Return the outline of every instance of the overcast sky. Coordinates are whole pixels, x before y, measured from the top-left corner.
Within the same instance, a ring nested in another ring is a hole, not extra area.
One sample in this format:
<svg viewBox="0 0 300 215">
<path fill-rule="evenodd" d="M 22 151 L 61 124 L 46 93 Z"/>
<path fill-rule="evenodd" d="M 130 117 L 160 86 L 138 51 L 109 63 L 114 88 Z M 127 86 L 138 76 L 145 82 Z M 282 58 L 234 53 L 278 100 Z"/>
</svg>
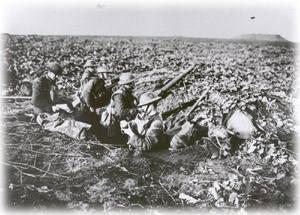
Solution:
<svg viewBox="0 0 300 215">
<path fill-rule="evenodd" d="M 140 0 L 113 1 L 111 0 L 93 0 L 77 1 L 63 0 L 59 1 L 55 0 L 49 1 L 25 0 L 1 0 L 1 32 L 16 34 L 53 34 L 58 35 L 62 34 L 75 35 L 110 35 L 181 36 L 198 37 L 221 38 L 229 38 L 244 34 L 254 33 L 271 34 L 279 34 L 292 41 L 299 41 L 296 28 L 299 23 L 296 16 L 297 12 L 295 1 L 259 1 L 251 0 L 252 4 L 246 4 L 241 1 L 196 1 L 182 0 L 163 2 L 163 0 L 154 0 L 150 1 Z M 250 17 L 255 17 L 255 19 L 250 19 Z"/>
</svg>

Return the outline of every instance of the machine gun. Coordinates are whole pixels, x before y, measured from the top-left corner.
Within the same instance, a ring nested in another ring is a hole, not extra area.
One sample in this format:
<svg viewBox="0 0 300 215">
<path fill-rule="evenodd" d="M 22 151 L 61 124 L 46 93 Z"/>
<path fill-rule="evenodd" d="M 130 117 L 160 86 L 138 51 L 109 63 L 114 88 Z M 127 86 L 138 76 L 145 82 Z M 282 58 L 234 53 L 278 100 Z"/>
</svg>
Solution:
<svg viewBox="0 0 300 215">
<path fill-rule="evenodd" d="M 199 65 L 196 64 L 191 66 L 187 69 L 185 70 L 179 75 L 170 81 L 164 86 L 160 89 L 153 92 L 157 94 L 156 95 L 161 97 L 163 98 L 167 97 L 168 94 L 170 89 L 171 88 L 175 85 L 183 78 L 190 73 L 196 69 Z"/>
</svg>

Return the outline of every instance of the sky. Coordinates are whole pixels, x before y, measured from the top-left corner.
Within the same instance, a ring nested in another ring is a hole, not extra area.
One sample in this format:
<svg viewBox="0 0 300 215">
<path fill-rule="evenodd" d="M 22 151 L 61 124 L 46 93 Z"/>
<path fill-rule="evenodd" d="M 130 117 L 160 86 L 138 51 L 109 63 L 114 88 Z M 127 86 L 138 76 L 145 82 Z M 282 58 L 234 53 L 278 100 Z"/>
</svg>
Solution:
<svg viewBox="0 0 300 215">
<path fill-rule="evenodd" d="M 297 19 L 299 8 L 297 1 L 289 0 L 282 1 L 276 0 L 271 1 L 265 0 L 239 1 L 235 0 L 229 1 L 212 0 L 208 1 L 176 0 L 171 1 L 159 0 L 146 1 L 144 0 L 127 0 L 123 1 L 111 0 L 87 0 L 83 1 L 75 0 L 54 0 L 50 1 L 26 0 L 0 0 L 1 23 L 0 28 L 0 33 L 23 34 L 66 35 L 121 35 L 144 36 L 179 36 L 194 37 L 217 38 L 230 38 L 238 36 L 242 34 L 278 34 L 289 40 L 296 42 L 300 42 L 297 26 L 298 24 Z M 250 17 L 256 17 L 251 20 Z"/>
</svg>

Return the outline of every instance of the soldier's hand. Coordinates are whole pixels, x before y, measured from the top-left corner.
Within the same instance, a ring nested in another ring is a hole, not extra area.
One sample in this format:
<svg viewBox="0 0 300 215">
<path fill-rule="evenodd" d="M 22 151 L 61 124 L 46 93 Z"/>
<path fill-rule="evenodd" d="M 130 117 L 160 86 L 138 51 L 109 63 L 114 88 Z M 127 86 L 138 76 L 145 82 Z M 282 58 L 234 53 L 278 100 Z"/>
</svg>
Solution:
<svg viewBox="0 0 300 215">
<path fill-rule="evenodd" d="M 120 123 L 120 126 L 122 133 L 126 134 L 130 137 L 134 135 L 134 134 L 129 123 L 130 122 L 128 122 L 124 120 L 123 119 Z"/>
<path fill-rule="evenodd" d="M 95 112 L 95 108 L 91 107 L 89 108 L 91 112 Z"/>
<path fill-rule="evenodd" d="M 134 132 L 132 130 L 130 126 L 127 128 L 122 130 L 123 133 L 126 134 L 130 137 L 134 136 Z"/>
<path fill-rule="evenodd" d="M 128 128 L 128 122 L 125 120 L 121 120 L 120 122 L 120 126 L 121 130 Z"/>
<path fill-rule="evenodd" d="M 59 109 L 55 104 L 53 107 L 52 105 L 52 110 L 53 112 L 57 112 Z"/>
</svg>

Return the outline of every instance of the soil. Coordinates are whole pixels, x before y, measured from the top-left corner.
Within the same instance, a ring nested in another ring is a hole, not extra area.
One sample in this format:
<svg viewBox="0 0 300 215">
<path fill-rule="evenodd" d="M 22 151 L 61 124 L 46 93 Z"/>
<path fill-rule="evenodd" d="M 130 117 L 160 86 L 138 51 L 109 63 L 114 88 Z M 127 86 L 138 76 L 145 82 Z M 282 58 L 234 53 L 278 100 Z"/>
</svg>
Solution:
<svg viewBox="0 0 300 215">
<path fill-rule="evenodd" d="M 229 209 L 243 208 L 294 208 L 294 170 L 290 162 L 283 165 L 289 169 L 284 177 L 279 179 L 274 174 L 274 168 L 270 167 L 269 163 L 253 154 L 242 157 L 238 154 L 223 159 L 211 160 L 207 149 L 203 142 L 174 152 L 166 150 L 141 154 L 130 151 L 126 148 L 121 148 L 105 145 L 92 139 L 85 141 L 73 140 L 59 133 L 51 133 L 42 129 L 26 115 L 31 113 L 29 101 L 11 100 L 6 103 L 4 109 L 6 126 L 5 137 L 5 162 L 7 174 L 6 187 L 8 196 L 6 200 L 9 207 L 18 208 L 44 209 L 51 208 L 61 209 L 62 208 L 86 210 L 102 209 L 106 211 L 111 210 L 158 209 L 188 209 L 199 210 L 217 208 Z M 239 194 L 239 204 L 230 204 L 227 199 L 228 193 L 219 191 L 220 196 L 225 196 L 224 200 L 225 204 L 217 205 L 217 200 L 210 194 L 209 189 L 216 187 L 216 181 L 221 183 L 235 179 L 241 182 L 241 189 L 228 189 L 229 193 L 233 190 Z M 183 193 L 197 200 L 193 202 L 181 197 Z M 252 175 L 246 169 L 254 169 L 259 167 L 260 170 Z M 253 181 L 249 181 L 252 177 Z M 265 182 L 269 180 L 273 182 Z"/>
</svg>

